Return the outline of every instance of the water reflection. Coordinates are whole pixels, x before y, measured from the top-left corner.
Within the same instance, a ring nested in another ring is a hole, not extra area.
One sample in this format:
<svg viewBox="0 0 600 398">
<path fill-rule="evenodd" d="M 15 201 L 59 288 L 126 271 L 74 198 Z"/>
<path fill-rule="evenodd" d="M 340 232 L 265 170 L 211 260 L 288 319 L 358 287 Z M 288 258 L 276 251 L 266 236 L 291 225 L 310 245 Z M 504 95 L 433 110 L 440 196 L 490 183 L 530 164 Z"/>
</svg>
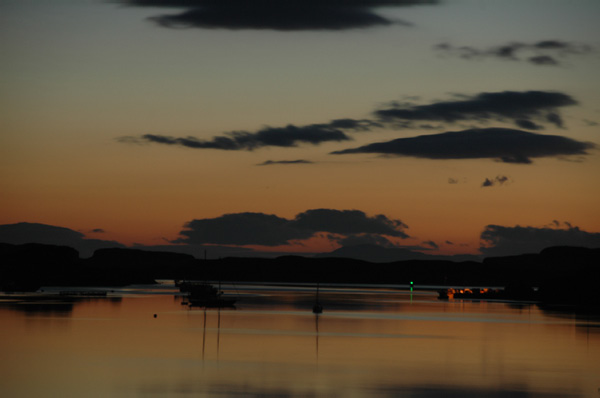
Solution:
<svg viewBox="0 0 600 398">
<path fill-rule="evenodd" d="M 490 398 L 572 398 L 582 396 L 578 393 L 574 393 L 566 391 L 531 392 L 527 390 L 527 386 L 522 385 L 513 387 L 508 386 L 498 386 L 494 388 L 474 388 L 447 386 L 411 386 L 410 388 L 402 387 L 381 387 L 376 390 L 372 391 L 374 397 L 397 397 L 420 398 L 437 398 L 441 397 L 448 398 L 479 398 L 483 397 Z"/>
<path fill-rule="evenodd" d="M 298 389 L 281 387 L 257 387 L 232 383 L 208 385 L 191 382 L 183 382 L 177 385 L 167 386 L 160 384 L 152 384 L 142 387 L 139 392 L 141 396 L 180 396 L 211 397 L 288 398 L 292 397 L 299 398 L 325 397 L 332 398 L 354 396 L 364 396 L 378 398 L 441 398 L 573 398 L 583 397 L 580 393 L 574 393 L 566 391 L 550 392 L 535 392 L 527 391 L 526 386 L 517 386 L 513 387 L 499 386 L 495 388 L 474 388 L 451 386 L 382 386 L 375 388 L 365 388 L 353 394 L 344 388 L 327 390 L 307 387 Z"/>
<path fill-rule="evenodd" d="M 101 300 L 106 303 L 117 305 L 122 301 L 121 297 L 100 298 L 78 297 L 71 297 L 56 295 L 45 295 L 38 294 L 34 295 L 6 295 L 0 296 L 0 306 L 6 309 L 11 310 L 33 316 L 40 315 L 69 316 L 76 305 Z"/>
<path fill-rule="evenodd" d="M 182 298 L 163 290 L 133 289 L 114 298 L 6 298 L 0 301 L 0 320 L 2 327 L 0 372 L 4 375 L 0 388 L 0 396 L 56 396 L 69 397 L 92 396 L 247 397 L 523 397 L 596 397 L 600 384 L 600 336 L 598 319 L 545 313 L 536 306 L 514 307 L 500 302 L 438 301 L 436 292 L 412 294 L 391 290 L 322 289 L 319 299 L 324 305 L 323 314 L 313 314 L 314 289 L 255 287 L 245 290 L 238 286 L 240 299 L 237 310 L 193 308 L 181 305 Z M 49 306 L 41 312 L 21 310 L 26 305 Z M 54 313 L 54 304 L 65 311 Z"/>
</svg>

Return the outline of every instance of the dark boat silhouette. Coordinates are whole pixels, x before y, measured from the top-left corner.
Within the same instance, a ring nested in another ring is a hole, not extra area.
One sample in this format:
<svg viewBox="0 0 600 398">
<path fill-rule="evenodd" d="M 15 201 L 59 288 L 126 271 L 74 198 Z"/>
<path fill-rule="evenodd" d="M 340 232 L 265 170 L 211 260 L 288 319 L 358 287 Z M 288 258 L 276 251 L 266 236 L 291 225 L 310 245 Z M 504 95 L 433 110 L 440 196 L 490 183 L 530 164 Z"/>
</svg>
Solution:
<svg viewBox="0 0 600 398">
<path fill-rule="evenodd" d="M 232 297 L 224 297 L 222 291 L 211 284 L 206 282 L 189 282 L 185 281 L 175 283 L 179 288 L 181 292 L 186 294 L 188 306 L 193 307 L 220 308 L 231 307 L 235 307 L 234 305 L 237 299 Z"/>
</svg>

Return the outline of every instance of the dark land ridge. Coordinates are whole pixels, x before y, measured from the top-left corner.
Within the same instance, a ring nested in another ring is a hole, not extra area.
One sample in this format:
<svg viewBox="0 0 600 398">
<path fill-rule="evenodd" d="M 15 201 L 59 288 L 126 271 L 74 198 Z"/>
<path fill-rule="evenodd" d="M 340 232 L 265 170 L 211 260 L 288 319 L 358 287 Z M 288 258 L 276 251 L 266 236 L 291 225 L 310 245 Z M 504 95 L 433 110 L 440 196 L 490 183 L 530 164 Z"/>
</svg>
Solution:
<svg viewBox="0 0 600 398">
<path fill-rule="evenodd" d="M 503 286 L 508 298 L 536 300 L 547 304 L 571 305 L 583 308 L 600 309 L 600 248 L 564 247 L 550 247 L 538 253 L 503 257 L 489 257 L 480 261 L 410 260 L 385 263 L 375 263 L 349 258 L 319 258 L 296 256 L 283 256 L 275 258 L 254 258 L 232 257 L 215 260 L 201 260 L 186 254 L 119 248 L 97 249 L 91 258 L 82 259 L 74 248 L 33 243 L 18 245 L 0 243 L 0 289 L 5 292 L 34 291 L 43 286 L 119 286 L 154 283 L 158 279 L 252 282 L 384 284 L 408 284 L 412 281 L 417 289 L 421 285 L 464 286 Z"/>
</svg>

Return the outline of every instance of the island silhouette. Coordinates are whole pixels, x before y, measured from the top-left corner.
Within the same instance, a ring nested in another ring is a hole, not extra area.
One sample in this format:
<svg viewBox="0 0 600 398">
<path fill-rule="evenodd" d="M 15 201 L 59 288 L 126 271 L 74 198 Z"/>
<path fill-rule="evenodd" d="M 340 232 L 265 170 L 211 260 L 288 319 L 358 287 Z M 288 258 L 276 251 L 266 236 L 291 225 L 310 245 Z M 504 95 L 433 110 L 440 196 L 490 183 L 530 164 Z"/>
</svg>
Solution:
<svg viewBox="0 0 600 398">
<path fill-rule="evenodd" d="M 569 305 L 577 308 L 596 311 L 600 311 L 600 296 L 597 292 L 600 279 L 600 249 L 562 246 L 547 248 L 538 253 L 485 258 L 481 261 L 415 260 L 375 263 L 351 258 L 286 256 L 271 258 L 230 257 L 214 260 L 198 259 L 190 255 L 170 252 L 160 252 L 123 248 L 108 248 L 96 250 L 91 258 L 81 258 L 76 250 L 70 247 L 32 243 L 17 245 L 0 243 L 0 289 L 5 292 L 35 291 L 44 286 L 123 286 L 133 284 L 153 284 L 158 279 L 251 282 L 368 284 L 381 285 L 407 285 L 412 281 L 416 289 L 426 285 L 455 287 L 468 286 L 491 286 L 503 288 L 502 298 L 534 300 L 549 305 Z"/>
</svg>

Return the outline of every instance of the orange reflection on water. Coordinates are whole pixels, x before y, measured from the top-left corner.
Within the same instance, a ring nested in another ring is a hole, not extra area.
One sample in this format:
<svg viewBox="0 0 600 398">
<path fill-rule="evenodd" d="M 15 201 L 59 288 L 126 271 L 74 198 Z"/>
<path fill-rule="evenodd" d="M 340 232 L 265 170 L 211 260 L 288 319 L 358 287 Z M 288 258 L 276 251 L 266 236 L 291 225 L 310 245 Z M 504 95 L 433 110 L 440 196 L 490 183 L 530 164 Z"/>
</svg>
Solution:
<svg viewBox="0 0 600 398">
<path fill-rule="evenodd" d="M 412 297 L 392 291 L 361 292 L 335 291 L 321 293 L 325 311 L 318 316 L 311 313 L 312 292 L 276 292 L 266 289 L 243 297 L 236 310 L 192 309 L 181 305 L 181 299 L 170 295 L 146 295 L 112 300 L 108 298 L 79 300 L 59 311 L 53 307 L 24 310 L 28 304 L 0 304 L 2 371 L 5 376 L 0 391 L 0 396 L 201 396 L 332 396 L 426 396 L 448 392 L 524 391 L 533 396 L 558 393 L 563 396 L 594 397 L 600 381 L 600 338 L 597 321 L 550 317 L 534 306 L 513 308 L 503 303 L 435 300 L 435 295 L 417 293 Z"/>
</svg>

